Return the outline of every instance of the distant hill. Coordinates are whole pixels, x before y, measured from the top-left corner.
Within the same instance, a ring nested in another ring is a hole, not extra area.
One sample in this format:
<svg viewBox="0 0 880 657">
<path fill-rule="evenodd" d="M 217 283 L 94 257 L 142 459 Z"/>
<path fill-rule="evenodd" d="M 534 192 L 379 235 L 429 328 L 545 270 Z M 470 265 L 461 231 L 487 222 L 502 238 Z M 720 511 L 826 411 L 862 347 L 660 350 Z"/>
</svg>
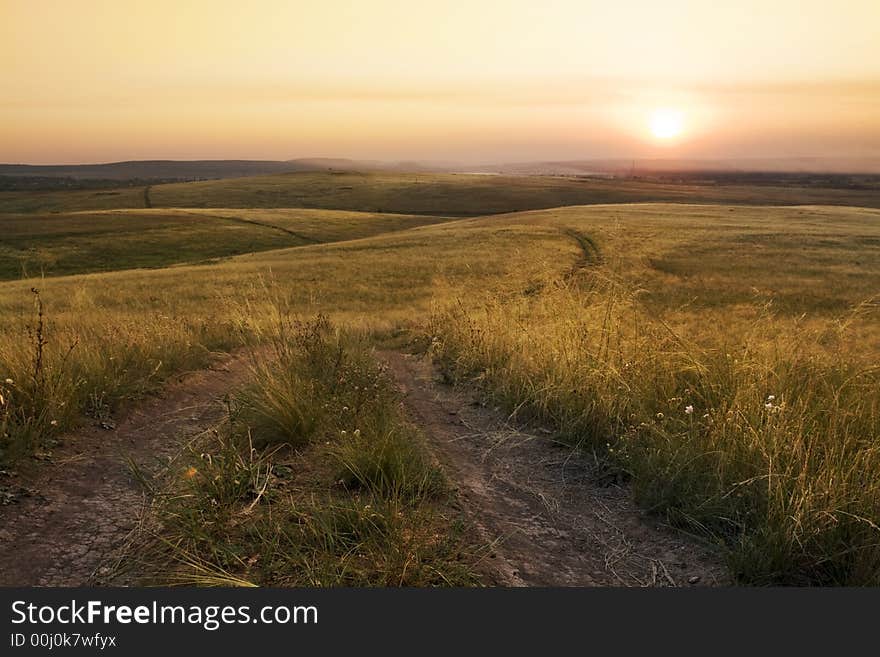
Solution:
<svg viewBox="0 0 880 657">
<path fill-rule="evenodd" d="M 641 159 L 637 158 L 623 159 L 594 159 L 563 161 L 541 161 L 495 164 L 467 167 L 467 171 L 519 175 L 632 175 L 709 172 L 714 173 L 753 173 L 880 174 L 880 157 L 868 158 L 785 157 L 779 158 L 683 159 Z"/>
<path fill-rule="evenodd" d="M 132 161 L 98 164 L 66 165 L 40 165 L 0 164 L 0 175 L 22 177 L 55 177 L 79 179 L 125 180 L 212 179 L 278 173 L 303 170 L 312 170 L 319 165 L 301 161 L 215 160 L 182 161 L 166 160 L 152 160 L 148 161 Z"/>
<path fill-rule="evenodd" d="M 0 189 L 65 188 L 90 188 L 104 186 L 117 186 L 127 183 L 155 183 L 234 178 L 296 172 L 310 172 L 331 170 L 346 171 L 432 172 L 455 170 L 453 165 L 435 165 L 416 162 L 387 162 L 375 160 L 357 160 L 342 158 L 300 158 L 283 161 L 269 160 L 158 160 L 129 161 L 97 164 L 51 165 L 0 164 Z"/>
<path fill-rule="evenodd" d="M 459 172 L 519 175 L 606 176 L 661 175 L 702 172 L 726 174 L 757 173 L 880 174 L 880 158 L 775 158 L 725 159 L 591 159 L 565 161 L 541 161 L 476 165 L 441 162 L 358 160 L 342 158 L 300 158 L 283 161 L 269 160 L 154 160 L 72 165 L 46 165 L 0 164 L 0 188 L 57 186 L 66 187 L 93 187 L 99 184 L 150 183 L 235 178 L 283 173 L 335 170 L 342 171 L 375 171 L 421 173 L 438 173 Z"/>
</svg>

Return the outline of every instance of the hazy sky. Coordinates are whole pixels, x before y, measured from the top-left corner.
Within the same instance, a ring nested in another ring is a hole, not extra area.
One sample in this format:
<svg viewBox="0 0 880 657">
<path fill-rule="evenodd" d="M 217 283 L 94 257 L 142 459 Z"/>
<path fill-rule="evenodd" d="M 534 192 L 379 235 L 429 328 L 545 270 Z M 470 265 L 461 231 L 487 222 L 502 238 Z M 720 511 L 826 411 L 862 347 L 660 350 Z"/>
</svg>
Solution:
<svg viewBox="0 0 880 657">
<path fill-rule="evenodd" d="M 624 157 L 880 156 L 880 0 L 641 0 L 503 0 L 360 0 L 62 1 L 0 0 L 0 162 L 64 163 L 156 158 L 287 158 L 317 156 L 395 159 L 498 161 Z M 650 131 L 651 115 L 664 108 L 681 116 L 682 134 L 663 141 Z"/>
</svg>

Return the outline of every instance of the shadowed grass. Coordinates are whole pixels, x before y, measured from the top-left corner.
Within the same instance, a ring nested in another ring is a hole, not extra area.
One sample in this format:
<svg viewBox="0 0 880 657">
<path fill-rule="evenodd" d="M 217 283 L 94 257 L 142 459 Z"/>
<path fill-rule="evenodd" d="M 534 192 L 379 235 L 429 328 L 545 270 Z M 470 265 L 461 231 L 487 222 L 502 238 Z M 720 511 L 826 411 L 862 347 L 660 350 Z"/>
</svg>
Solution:
<svg viewBox="0 0 880 657">
<path fill-rule="evenodd" d="M 360 238 L 445 221 L 443 217 L 429 217 L 321 210 L 234 210 L 130 209 L 105 211 L 7 215 L 0 214 L 0 280 L 103 272 L 137 268 L 157 268 L 184 263 L 196 263 L 243 254 L 290 247 Z"/>
<path fill-rule="evenodd" d="M 195 182 L 151 185 L 149 195 L 152 207 L 225 208 L 310 208 L 456 216 L 470 216 L 577 205 L 612 203 L 661 202 L 795 205 L 800 204 L 828 204 L 880 207 L 880 196 L 876 189 L 836 189 L 790 185 L 696 184 L 556 176 L 529 176 L 335 171 L 331 172 L 303 172 Z M 99 191 L 0 192 L 0 212 L 21 213 L 144 207 L 144 187 Z"/>
</svg>

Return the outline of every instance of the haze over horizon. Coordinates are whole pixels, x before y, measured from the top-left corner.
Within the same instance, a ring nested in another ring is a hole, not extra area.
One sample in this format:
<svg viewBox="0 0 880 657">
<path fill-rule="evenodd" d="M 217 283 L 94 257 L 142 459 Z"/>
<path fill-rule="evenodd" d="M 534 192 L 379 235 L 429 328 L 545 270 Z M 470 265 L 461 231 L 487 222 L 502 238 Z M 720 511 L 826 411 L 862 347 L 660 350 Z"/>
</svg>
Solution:
<svg viewBox="0 0 880 657">
<path fill-rule="evenodd" d="M 5 63 L 0 101 L 0 162 L 63 164 L 151 159 L 286 159 L 309 156 L 475 163 L 608 158 L 716 159 L 809 157 L 880 158 L 880 2 L 851 0 L 839 3 L 749 0 L 725 5 L 678 0 L 660 4 L 583 2 L 565 0 L 468 3 L 460 0 L 428 6 L 392 0 L 357 3 L 338 0 L 294 6 L 283 1 L 173 3 L 165 0 L 144 4 L 87 2 L 38 4 L 14 0 L 0 0 L 0 55 Z"/>
</svg>

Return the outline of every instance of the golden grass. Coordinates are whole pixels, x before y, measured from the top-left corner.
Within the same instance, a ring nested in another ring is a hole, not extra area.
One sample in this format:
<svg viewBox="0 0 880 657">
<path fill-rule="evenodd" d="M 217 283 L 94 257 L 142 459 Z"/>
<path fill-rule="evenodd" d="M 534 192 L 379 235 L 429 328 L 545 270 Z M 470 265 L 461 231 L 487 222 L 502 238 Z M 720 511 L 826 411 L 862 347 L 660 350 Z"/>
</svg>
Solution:
<svg viewBox="0 0 880 657">
<path fill-rule="evenodd" d="M 606 455 L 612 466 L 629 473 L 641 502 L 670 520 L 727 545 L 734 574 L 747 583 L 880 584 L 880 370 L 877 366 L 878 304 L 861 296 L 878 289 L 877 214 L 858 210 L 799 209 L 755 209 L 735 222 L 706 208 L 660 206 L 533 213 L 528 221 L 566 224 L 596 235 L 604 262 L 547 284 L 536 295 L 506 293 L 452 303 L 439 302 L 427 331 L 434 354 L 452 376 L 477 382 L 508 408 L 552 424 L 571 442 Z M 787 249 L 740 256 L 729 248 L 760 231 L 776 235 L 771 219 L 785 221 Z M 813 267 L 827 262 L 827 275 L 816 280 Z M 681 264 L 675 273 L 657 264 L 672 260 Z"/>
<path fill-rule="evenodd" d="M 528 409 L 553 422 L 574 442 L 610 450 L 613 464 L 631 473 L 637 493 L 646 505 L 731 546 L 731 565 L 744 582 L 877 583 L 880 468 L 877 452 L 879 323 L 875 295 L 880 288 L 880 212 L 862 208 L 722 206 L 648 204 L 574 207 L 461 220 L 360 239 L 238 256 L 221 263 L 54 278 L 38 282 L 45 309 L 43 375 L 33 376 L 36 349 L 33 280 L 0 284 L 0 378 L 16 382 L 3 390 L 6 445 L 33 444 L 73 424 L 82 412 L 98 414 L 145 390 L 173 371 L 205 363 L 215 351 L 264 340 L 279 298 L 297 315 L 329 314 L 338 325 L 381 332 L 427 325 L 438 355 L 453 372 L 478 380 L 512 408 Z M 300 211 L 265 210 L 258 218 L 295 230 L 315 230 L 314 217 Z"/>
<path fill-rule="evenodd" d="M 132 559 L 144 566 L 151 582 L 205 585 L 254 583 L 279 586 L 426 586 L 474 584 L 474 555 L 469 554 L 457 515 L 448 508 L 448 492 L 443 474 L 427 455 L 421 436 L 404 418 L 397 390 L 372 357 L 369 341 L 360 336 L 338 332 L 324 317 L 302 323 L 289 317 L 286 306 L 276 306 L 270 349 L 254 352 L 254 382 L 231 402 L 228 423 L 189 446 L 189 450 L 156 477 L 146 480 L 153 490 L 154 520 L 146 526 Z"/>
<path fill-rule="evenodd" d="M 429 227 L 331 245 L 317 245 L 243 256 L 215 265 L 188 266 L 10 282 L 0 285 L 0 380 L 13 379 L 16 388 L 5 396 L 16 401 L 5 409 L 7 432 L 3 447 L 8 453 L 16 443 L 26 443 L 30 450 L 38 439 L 71 428 L 82 411 L 92 415 L 111 412 L 122 401 L 138 396 L 175 371 L 204 366 L 216 351 L 225 351 L 260 337 L 263 328 L 274 320 L 273 306 L 279 298 L 305 316 L 323 312 L 346 324 L 387 331 L 415 313 L 426 313 L 433 293 L 448 286 L 478 289 L 508 285 L 523 286 L 543 269 L 571 259 L 576 248 L 552 229 L 535 233 L 523 228 L 500 232 L 491 227 L 470 227 L 466 222 L 459 230 L 441 231 Z M 32 287 L 36 285 L 45 310 L 41 373 L 34 375 L 36 317 Z M 523 239 L 534 240 L 533 250 L 521 249 Z"/>
</svg>

